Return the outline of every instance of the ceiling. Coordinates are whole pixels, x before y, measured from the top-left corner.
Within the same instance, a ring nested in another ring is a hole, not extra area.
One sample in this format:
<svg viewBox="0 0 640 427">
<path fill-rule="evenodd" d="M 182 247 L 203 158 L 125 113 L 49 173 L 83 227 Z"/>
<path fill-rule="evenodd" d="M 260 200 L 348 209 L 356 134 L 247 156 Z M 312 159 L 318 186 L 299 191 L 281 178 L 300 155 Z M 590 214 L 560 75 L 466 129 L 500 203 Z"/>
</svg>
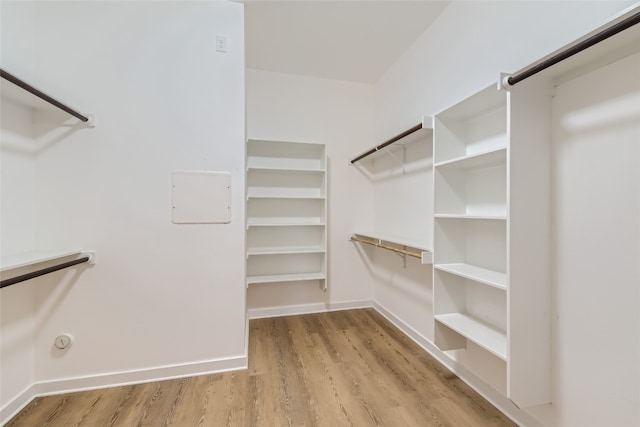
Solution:
<svg viewBox="0 0 640 427">
<path fill-rule="evenodd" d="M 450 1 L 404 1 L 400 0 L 376 1 L 315 1 L 295 0 L 281 1 L 259 0 L 244 0 L 245 14 L 246 67 L 271 71 L 367 83 L 375 83 L 380 77 L 444 10 Z"/>
</svg>

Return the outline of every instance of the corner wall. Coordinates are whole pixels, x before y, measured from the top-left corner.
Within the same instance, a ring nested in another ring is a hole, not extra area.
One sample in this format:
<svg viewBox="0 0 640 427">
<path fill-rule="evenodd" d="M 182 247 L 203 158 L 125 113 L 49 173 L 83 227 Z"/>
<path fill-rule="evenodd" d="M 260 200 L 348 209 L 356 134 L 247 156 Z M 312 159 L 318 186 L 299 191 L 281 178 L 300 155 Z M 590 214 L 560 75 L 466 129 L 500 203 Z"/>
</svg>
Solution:
<svg viewBox="0 0 640 427">
<path fill-rule="evenodd" d="M 0 97 L 0 256 L 31 250 L 35 244 L 36 188 L 35 159 L 30 151 L 34 144 L 34 136 L 32 126 L 33 115 L 30 110 Z M 34 346 L 35 322 L 34 283 L 23 286 L 0 289 L 0 424 L 5 413 L 12 413 L 20 407 L 22 401 L 29 400 L 32 396 L 31 387 L 35 380 L 35 359 Z M 3 69 L 12 70 L 22 64 L 25 70 L 33 67 L 33 37 L 34 9 L 33 4 L 23 5 L 13 2 L 1 2 L 0 7 L 0 49 Z M 15 406 L 5 407 L 12 399 L 17 397 Z M 19 38 L 14 35 L 24 32 Z"/>
</svg>

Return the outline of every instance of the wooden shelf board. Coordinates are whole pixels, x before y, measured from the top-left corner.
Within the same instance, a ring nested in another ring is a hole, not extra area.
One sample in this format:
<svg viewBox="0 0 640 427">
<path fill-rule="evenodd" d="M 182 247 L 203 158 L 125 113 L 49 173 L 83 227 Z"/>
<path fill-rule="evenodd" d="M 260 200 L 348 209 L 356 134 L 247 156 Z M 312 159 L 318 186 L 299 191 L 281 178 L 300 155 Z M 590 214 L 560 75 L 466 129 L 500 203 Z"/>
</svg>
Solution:
<svg viewBox="0 0 640 427">
<path fill-rule="evenodd" d="M 269 283 L 287 282 L 296 281 L 301 281 L 322 280 L 326 279 L 325 273 L 319 272 L 315 272 L 313 273 L 304 273 L 290 274 L 272 275 L 250 276 L 247 277 L 247 284 L 252 285 L 252 284 Z"/>
<path fill-rule="evenodd" d="M 476 281 L 477 282 L 505 290 L 507 289 L 507 277 L 505 273 L 503 273 L 463 263 L 453 263 L 449 264 L 438 264 L 434 265 L 435 269 Z"/>
<path fill-rule="evenodd" d="M 36 251 L 28 252 L 2 257 L 0 264 L 0 271 L 7 271 L 40 263 L 81 254 L 82 249 L 67 249 L 65 250 L 60 250 Z"/>
<path fill-rule="evenodd" d="M 434 316 L 436 320 L 446 326 L 495 355 L 503 360 L 507 361 L 507 340 L 505 332 L 499 330 L 481 321 L 466 314 L 460 313 L 448 313 Z"/>
</svg>

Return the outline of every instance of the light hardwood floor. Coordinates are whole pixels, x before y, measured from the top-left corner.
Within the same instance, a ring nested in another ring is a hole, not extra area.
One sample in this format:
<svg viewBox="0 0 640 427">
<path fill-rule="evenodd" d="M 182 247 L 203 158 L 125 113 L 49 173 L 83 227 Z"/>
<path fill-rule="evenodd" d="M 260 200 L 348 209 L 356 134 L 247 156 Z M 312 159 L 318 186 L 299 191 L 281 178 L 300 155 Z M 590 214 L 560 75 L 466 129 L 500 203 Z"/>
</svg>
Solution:
<svg viewBox="0 0 640 427">
<path fill-rule="evenodd" d="M 135 426 L 217 427 L 222 426 L 270 427 L 275 426 L 386 426 L 393 427 L 416 426 L 515 426 L 512 422 L 393 326 L 372 308 L 326 313 L 255 320 L 250 321 L 249 370 L 37 398 L 8 423 L 6 427 Z"/>
</svg>

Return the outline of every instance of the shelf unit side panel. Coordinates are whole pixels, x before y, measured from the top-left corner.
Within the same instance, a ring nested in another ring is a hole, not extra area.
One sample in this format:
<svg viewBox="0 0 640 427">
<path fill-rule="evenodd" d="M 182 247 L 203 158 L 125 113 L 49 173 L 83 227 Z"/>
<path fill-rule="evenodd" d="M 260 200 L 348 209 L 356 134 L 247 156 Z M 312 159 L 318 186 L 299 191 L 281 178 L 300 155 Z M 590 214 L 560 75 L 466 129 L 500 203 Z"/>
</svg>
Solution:
<svg viewBox="0 0 640 427">
<path fill-rule="evenodd" d="M 551 84 L 543 79 L 532 79 L 521 83 L 510 93 L 510 154 L 509 173 L 510 177 L 509 202 L 509 338 L 508 395 L 517 405 L 524 407 L 550 402 L 551 336 L 550 289 L 551 249 L 550 221 L 551 203 L 551 157 L 550 152 L 551 130 Z"/>
</svg>

